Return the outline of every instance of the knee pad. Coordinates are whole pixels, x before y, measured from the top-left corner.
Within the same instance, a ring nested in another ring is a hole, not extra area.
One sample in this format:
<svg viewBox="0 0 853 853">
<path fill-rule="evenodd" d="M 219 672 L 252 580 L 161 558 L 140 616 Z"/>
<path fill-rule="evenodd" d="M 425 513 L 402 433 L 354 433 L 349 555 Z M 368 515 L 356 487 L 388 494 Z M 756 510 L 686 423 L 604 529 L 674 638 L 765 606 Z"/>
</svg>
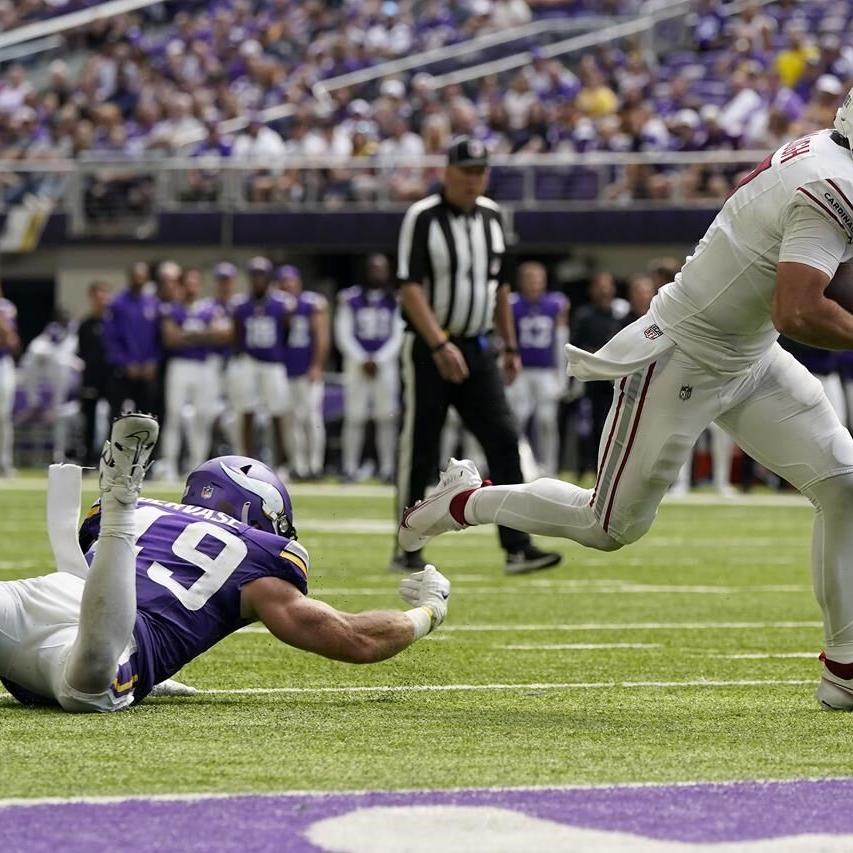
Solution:
<svg viewBox="0 0 853 853">
<path fill-rule="evenodd" d="M 603 530 L 600 526 L 596 526 L 595 530 L 590 532 L 593 534 L 588 542 L 583 543 L 599 551 L 611 552 L 621 549 L 626 544 L 615 539 L 609 534 Z"/>
</svg>

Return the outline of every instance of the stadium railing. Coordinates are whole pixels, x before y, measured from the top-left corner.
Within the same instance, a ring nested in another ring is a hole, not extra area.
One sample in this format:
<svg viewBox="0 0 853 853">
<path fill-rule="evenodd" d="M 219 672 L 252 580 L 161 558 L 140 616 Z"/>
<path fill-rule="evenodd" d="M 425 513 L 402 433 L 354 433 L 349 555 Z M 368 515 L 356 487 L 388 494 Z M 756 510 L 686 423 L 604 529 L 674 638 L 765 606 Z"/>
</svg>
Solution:
<svg viewBox="0 0 853 853">
<path fill-rule="evenodd" d="M 229 213 L 282 210 L 325 211 L 403 210 L 415 197 L 435 188 L 445 163 L 444 157 L 308 158 L 287 157 L 277 162 L 238 162 L 214 157 L 131 159 L 90 156 L 77 160 L 0 162 L 0 212 L 33 198 L 54 201 L 57 211 L 65 214 L 70 235 L 140 233 L 163 212 L 215 211 Z M 489 193 L 509 210 L 597 210 L 607 208 L 708 206 L 721 203 L 739 177 L 767 154 L 759 151 L 613 153 L 603 152 L 493 156 Z M 689 191 L 698 183 L 678 179 L 688 173 L 721 176 L 714 193 Z M 670 177 L 667 195 L 656 198 L 643 181 L 650 176 Z M 408 195 L 400 192 L 400 179 L 408 180 Z"/>
</svg>

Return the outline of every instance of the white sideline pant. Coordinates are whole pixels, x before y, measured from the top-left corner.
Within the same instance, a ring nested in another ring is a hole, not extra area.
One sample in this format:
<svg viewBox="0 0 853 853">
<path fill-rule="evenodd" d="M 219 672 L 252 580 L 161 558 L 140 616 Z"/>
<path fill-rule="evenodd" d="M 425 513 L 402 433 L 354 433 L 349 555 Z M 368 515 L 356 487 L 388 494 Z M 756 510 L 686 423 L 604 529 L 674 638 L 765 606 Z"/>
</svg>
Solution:
<svg viewBox="0 0 853 853">
<path fill-rule="evenodd" d="M 14 363 L 11 357 L 0 355 L 0 473 L 7 472 L 13 467 L 13 410 L 16 386 L 16 372 Z"/>
<path fill-rule="evenodd" d="M 546 476 L 555 476 L 558 471 L 558 458 L 559 440 L 557 418 L 559 398 L 562 392 L 563 385 L 559 371 L 555 368 L 524 368 L 516 380 L 507 388 L 507 398 L 518 422 L 519 432 L 523 435 L 532 416 L 535 438 L 534 446 L 538 464 Z"/>
<path fill-rule="evenodd" d="M 234 409 L 238 413 L 255 412 L 262 409 L 272 416 L 280 416 L 286 413 L 290 407 L 288 379 L 285 366 L 281 363 L 260 361 L 242 353 L 230 360 L 226 371 L 228 396 Z"/>
<path fill-rule="evenodd" d="M 214 418 L 220 392 L 220 374 L 213 359 L 202 361 L 175 357 L 168 362 L 165 379 L 165 395 L 166 411 L 161 436 L 162 461 L 165 469 L 173 476 L 177 473 L 181 434 L 185 434 L 189 451 L 188 468 L 193 470 L 207 459 L 210 443 L 211 426 Z M 191 407 L 192 414 L 189 418 L 185 417 L 187 407 Z"/>
<path fill-rule="evenodd" d="M 366 421 L 372 416 L 376 424 L 376 439 L 380 477 L 387 478 L 392 476 L 394 467 L 397 431 L 396 422 L 399 406 L 399 371 L 395 361 L 379 364 L 376 376 L 372 378 L 366 376 L 360 363 L 348 359 L 344 367 L 344 419 L 342 441 L 343 470 L 346 475 L 355 477 L 362 454 Z"/>
<path fill-rule="evenodd" d="M 318 475 L 323 472 L 325 465 L 325 453 L 326 435 L 323 408 L 325 386 L 323 382 L 310 382 L 306 375 L 289 379 L 291 406 L 288 422 L 290 457 L 297 476 Z"/>
</svg>

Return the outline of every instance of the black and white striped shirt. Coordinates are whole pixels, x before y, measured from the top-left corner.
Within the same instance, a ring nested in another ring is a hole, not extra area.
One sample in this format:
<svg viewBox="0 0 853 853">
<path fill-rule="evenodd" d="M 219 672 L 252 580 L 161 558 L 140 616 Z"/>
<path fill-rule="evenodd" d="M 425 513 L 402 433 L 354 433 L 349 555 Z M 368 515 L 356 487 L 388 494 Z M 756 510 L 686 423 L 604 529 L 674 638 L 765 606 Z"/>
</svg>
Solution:
<svg viewBox="0 0 853 853">
<path fill-rule="evenodd" d="M 467 213 L 448 202 L 442 194 L 435 194 L 413 204 L 406 212 L 399 235 L 397 276 L 400 284 L 411 282 L 420 284 L 440 326 L 451 336 L 472 337 L 492 330 L 497 287 L 504 281 L 505 238 L 498 204 L 485 197 L 479 197 L 473 210 Z"/>
</svg>

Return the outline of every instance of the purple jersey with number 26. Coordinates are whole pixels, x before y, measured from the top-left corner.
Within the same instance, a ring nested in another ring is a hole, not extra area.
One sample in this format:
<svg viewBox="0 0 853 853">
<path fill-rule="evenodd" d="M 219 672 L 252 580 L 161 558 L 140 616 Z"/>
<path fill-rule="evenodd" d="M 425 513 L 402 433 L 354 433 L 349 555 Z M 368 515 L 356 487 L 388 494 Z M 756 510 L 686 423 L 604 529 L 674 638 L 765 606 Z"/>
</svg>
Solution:
<svg viewBox="0 0 853 853">
<path fill-rule="evenodd" d="M 247 623 L 240 615 L 241 590 L 245 584 L 265 576 L 277 577 L 296 586 L 303 593 L 307 593 L 308 553 L 295 541 L 250 527 L 214 510 L 150 499 L 140 499 L 136 513 L 137 552 L 136 565 L 137 617 L 133 633 L 137 649 L 128 663 L 122 666 L 113 689 L 125 693 L 133 689 L 135 702 L 141 701 L 156 684 L 177 672 L 181 667 Z M 90 512 L 80 530 L 80 544 L 91 563 L 100 527 L 100 513 L 97 504 Z"/>
</svg>

